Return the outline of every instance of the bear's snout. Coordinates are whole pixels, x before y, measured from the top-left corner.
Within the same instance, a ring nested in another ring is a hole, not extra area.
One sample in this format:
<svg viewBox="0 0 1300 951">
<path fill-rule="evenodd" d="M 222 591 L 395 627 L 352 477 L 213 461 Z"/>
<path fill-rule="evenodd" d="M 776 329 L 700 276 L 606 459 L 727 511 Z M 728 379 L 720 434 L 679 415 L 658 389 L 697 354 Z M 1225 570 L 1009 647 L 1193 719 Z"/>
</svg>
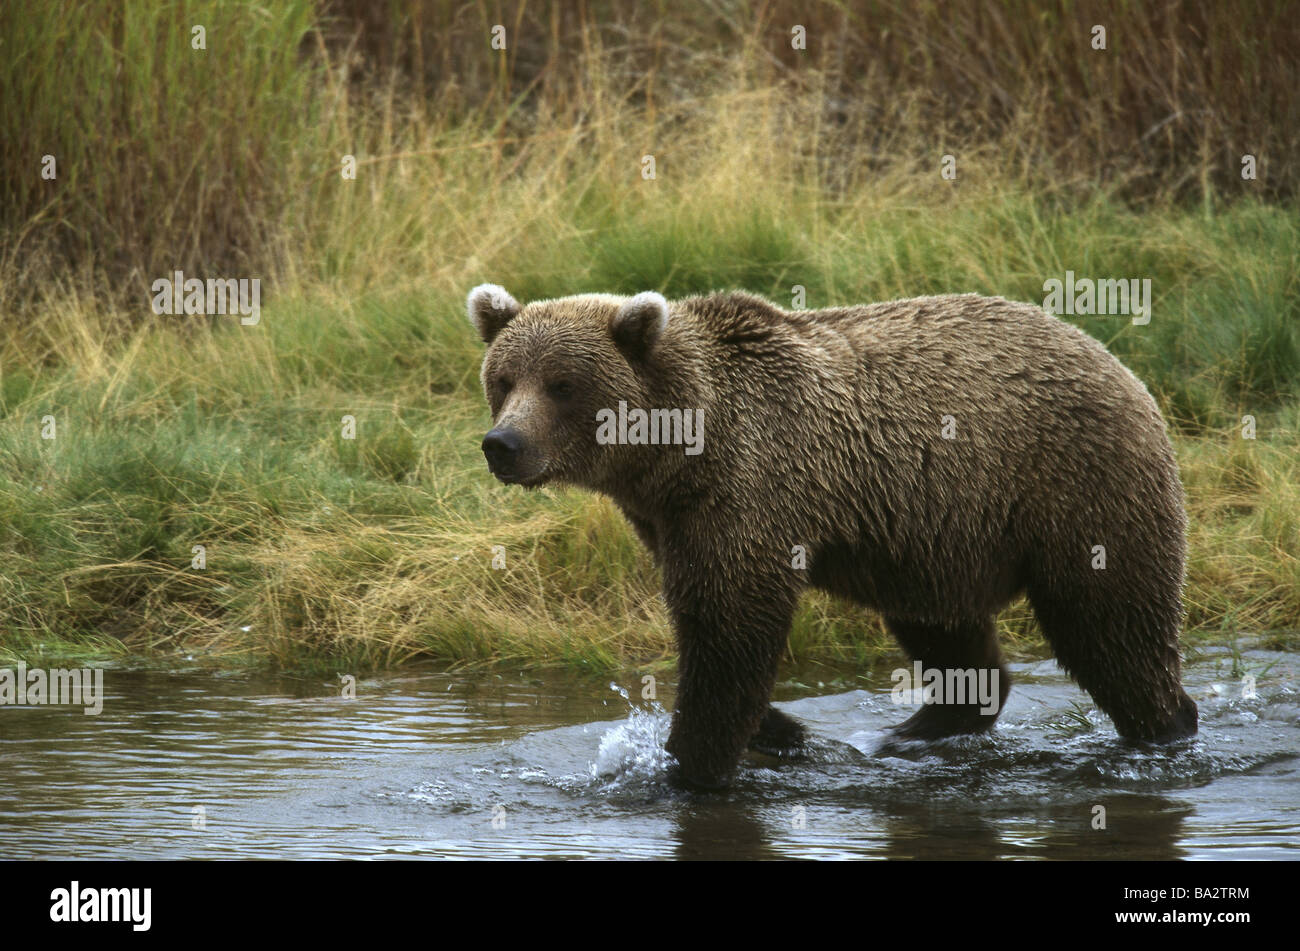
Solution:
<svg viewBox="0 0 1300 951">
<path fill-rule="evenodd" d="M 523 439 L 516 430 L 508 428 L 495 428 L 487 433 L 482 442 L 482 449 L 492 473 L 499 479 L 506 482 L 518 480 L 516 469 L 519 456 L 523 448 Z"/>
</svg>

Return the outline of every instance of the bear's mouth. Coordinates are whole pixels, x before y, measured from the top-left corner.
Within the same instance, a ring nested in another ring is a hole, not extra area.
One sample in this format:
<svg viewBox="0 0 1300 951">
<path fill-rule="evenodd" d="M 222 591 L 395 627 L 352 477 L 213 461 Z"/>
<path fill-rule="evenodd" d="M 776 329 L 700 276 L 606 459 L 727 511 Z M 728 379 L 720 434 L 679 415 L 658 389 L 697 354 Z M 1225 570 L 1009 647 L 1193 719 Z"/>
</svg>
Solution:
<svg viewBox="0 0 1300 951">
<path fill-rule="evenodd" d="M 539 472 L 529 475 L 522 475 L 512 470 L 500 471 L 492 471 L 493 476 L 505 485 L 518 485 L 525 488 L 533 488 L 542 484 L 547 479 L 547 467 L 544 466 Z"/>
</svg>

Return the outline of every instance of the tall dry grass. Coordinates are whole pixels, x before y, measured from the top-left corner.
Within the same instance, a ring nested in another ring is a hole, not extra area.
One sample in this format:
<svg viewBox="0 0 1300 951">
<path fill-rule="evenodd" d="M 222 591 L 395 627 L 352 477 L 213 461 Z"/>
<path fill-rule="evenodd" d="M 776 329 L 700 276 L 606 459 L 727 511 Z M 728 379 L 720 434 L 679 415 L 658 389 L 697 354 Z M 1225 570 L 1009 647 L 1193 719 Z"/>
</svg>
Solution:
<svg viewBox="0 0 1300 951">
<path fill-rule="evenodd" d="M 1077 196 L 1100 186 L 1123 200 L 1285 198 L 1296 194 L 1300 125 L 1300 24 L 1286 2 L 1040 3 L 1025 1 L 651 4 L 612 0 L 579 3 L 307 0 L 259 6 L 225 0 L 109 6 L 78 0 L 60 0 L 28 8 L 10 3 L 0 9 L 0 226 L 0 305 L 7 310 L 62 293 L 70 274 L 112 305 L 135 300 L 153 278 L 173 268 L 222 273 L 342 272 L 333 257 L 305 260 L 301 243 L 319 219 L 358 212 L 332 187 L 342 153 L 357 153 L 367 166 L 445 162 L 449 176 L 475 158 L 510 176 L 526 143 L 595 149 L 618 162 L 618 148 L 657 149 L 717 94 L 775 94 L 801 103 L 774 132 L 770 151 L 816 155 L 820 187 L 851 195 L 891 168 L 930 168 L 940 153 L 995 155 L 997 171 Z M 1245 188 L 1239 170 L 1244 153 L 1257 155 L 1261 176 Z M 57 158 L 59 179 L 41 179 L 41 158 Z M 190 47 L 195 24 L 207 30 L 207 50 Z M 506 50 L 489 48 L 490 31 L 505 27 Z M 1106 27 L 1106 50 L 1093 49 L 1093 25 Z M 791 29 L 806 28 L 806 50 L 793 50 Z"/>
</svg>

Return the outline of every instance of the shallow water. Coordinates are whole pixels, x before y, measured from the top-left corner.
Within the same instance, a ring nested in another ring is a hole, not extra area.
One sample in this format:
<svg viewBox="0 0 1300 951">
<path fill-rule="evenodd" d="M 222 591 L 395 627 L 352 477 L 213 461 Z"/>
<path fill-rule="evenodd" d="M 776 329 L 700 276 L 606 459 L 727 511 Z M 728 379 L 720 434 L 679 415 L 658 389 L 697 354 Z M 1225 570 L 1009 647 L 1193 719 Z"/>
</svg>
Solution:
<svg viewBox="0 0 1300 951">
<path fill-rule="evenodd" d="M 623 696 L 641 681 L 620 686 L 573 676 L 461 675 L 414 667 L 357 682 L 355 699 L 343 699 L 337 679 L 297 680 L 202 672 L 106 671 L 103 714 L 85 717 L 78 707 L 0 707 L 0 858 L 462 857 L 761 858 L 1300 858 L 1300 655 L 1253 650 L 1235 662 L 1258 677 L 1257 697 L 1245 699 L 1229 653 L 1210 650 L 1185 671 L 1186 687 L 1201 708 L 1200 736 L 1163 749 L 1128 746 L 1051 661 L 1012 665 L 1015 686 L 992 735 L 882 749 L 885 728 L 911 713 L 890 700 L 889 664 L 868 672 L 804 668 L 778 687 L 778 704 L 817 732 L 817 750 L 806 763 L 747 760 L 732 790 L 705 796 L 676 791 L 665 783 L 667 714 Z M 1072 709 L 1087 712 L 1087 726 L 1069 720 Z M 1105 829 L 1094 829 L 1097 805 L 1104 808 Z"/>
</svg>

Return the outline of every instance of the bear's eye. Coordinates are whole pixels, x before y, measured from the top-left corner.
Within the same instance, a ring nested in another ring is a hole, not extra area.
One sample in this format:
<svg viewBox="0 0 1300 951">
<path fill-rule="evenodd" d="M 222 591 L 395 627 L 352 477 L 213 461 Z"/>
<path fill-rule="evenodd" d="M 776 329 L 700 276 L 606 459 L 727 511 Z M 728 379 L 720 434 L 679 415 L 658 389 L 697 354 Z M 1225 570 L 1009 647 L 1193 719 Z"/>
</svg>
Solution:
<svg viewBox="0 0 1300 951">
<path fill-rule="evenodd" d="M 511 378 L 504 376 L 499 376 L 496 381 L 496 385 L 502 394 L 508 394 L 512 389 L 514 384 Z"/>
<path fill-rule="evenodd" d="M 575 389 L 572 383 L 568 381 L 559 381 L 549 384 L 547 388 L 550 395 L 557 400 L 566 400 L 571 398 L 574 394 Z"/>
</svg>

